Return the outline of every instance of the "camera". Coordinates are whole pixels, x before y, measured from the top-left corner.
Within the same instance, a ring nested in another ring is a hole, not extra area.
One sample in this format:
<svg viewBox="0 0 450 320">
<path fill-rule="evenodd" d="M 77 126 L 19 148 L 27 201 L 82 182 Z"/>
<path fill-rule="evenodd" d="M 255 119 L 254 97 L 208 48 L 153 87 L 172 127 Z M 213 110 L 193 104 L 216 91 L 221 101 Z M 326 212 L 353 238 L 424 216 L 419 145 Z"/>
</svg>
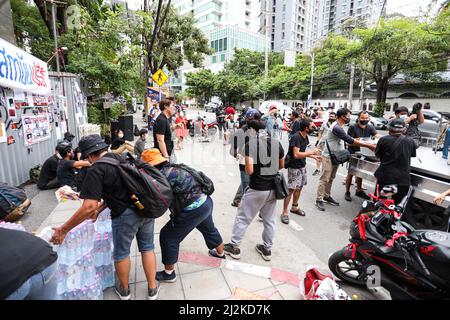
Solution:
<svg viewBox="0 0 450 320">
<path fill-rule="evenodd" d="M 417 103 L 413 105 L 411 114 L 415 114 L 418 115 L 422 108 L 422 104 L 421 103 Z"/>
</svg>

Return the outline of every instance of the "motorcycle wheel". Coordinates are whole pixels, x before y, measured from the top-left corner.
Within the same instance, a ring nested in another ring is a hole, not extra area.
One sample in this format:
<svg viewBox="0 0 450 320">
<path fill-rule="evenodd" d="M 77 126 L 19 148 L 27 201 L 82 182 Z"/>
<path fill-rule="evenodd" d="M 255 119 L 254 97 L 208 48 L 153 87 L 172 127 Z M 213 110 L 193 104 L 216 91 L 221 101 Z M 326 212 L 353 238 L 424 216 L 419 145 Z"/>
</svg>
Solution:
<svg viewBox="0 0 450 320">
<path fill-rule="evenodd" d="M 336 252 L 329 257 L 328 264 L 329 268 L 335 276 L 344 281 L 355 285 L 362 286 L 366 286 L 366 277 L 367 279 L 366 269 L 365 265 L 360 261 L 351 259 L 346 257 L 345 254 L 347 249 L 346 247 Z"/>
</svg>

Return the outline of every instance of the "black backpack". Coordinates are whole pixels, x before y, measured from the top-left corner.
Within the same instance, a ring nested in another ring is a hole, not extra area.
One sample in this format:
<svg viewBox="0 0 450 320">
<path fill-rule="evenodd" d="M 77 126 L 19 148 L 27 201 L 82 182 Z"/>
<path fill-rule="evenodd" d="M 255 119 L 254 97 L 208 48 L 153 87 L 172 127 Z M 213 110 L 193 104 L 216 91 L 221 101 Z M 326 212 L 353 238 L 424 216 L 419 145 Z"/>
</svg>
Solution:
<svg viewBox="0 0 450 320">
<path fill-rule="evenodd" d="M 174 195 L 170 184 L 167 179 L 159 170 L 147 163 L 139 160 L 131 161 L 124 159 L 122 161 L 108 157 L 104 157 L 94 163 L 104 163 L 112 165 L 118 168 L 123 182 L 127 189 L 131 199 L 135 206 L 138 213 L 148 218 L 157 218 L 163 215 L 170 207 L 174 199 Z"/>
<path fill-rule="evenodd" d="M 192 176 L 195 181 L 201 185 L 202 189 L 202 193 L 203 193 L 209 196 L 213 194 L 215 190 L 212 180 L 208 177 L 202 172 L 194 169 L 184 164 L 170 164 L 170 167 L 179 169 L 183 170 L 187 172 Z M 182 193 L 175 193 L 175 199 L 172 205 L 171 210 L 172 214 L 175 214 L 179 212 L 184 208 L 191 204 L 186 201 L 186 194 L 188 194 L 184 192 Z"/>
</svg>

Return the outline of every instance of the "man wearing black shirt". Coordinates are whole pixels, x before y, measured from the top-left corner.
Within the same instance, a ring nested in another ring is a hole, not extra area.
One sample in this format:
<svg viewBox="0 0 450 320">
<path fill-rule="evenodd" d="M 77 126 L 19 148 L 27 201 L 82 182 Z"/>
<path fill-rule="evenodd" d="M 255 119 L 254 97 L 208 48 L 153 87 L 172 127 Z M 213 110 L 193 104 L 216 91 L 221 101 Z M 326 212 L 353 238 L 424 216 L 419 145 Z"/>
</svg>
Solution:
<svg viewBox="0 0 450 320">
<path fill-rule="evenodd" d="M 85 167 L 89 167 L 91 166 L 89 162 L 84 160 L 78 161 L 73 160 L 74 152 L 70 146 L 60 151 L 60 155 L 64 158 L 59 161 L 57 171 L 57 176 L 59 184 L 63 186 L 75 187 L 75 178 L 77 174 L 76 169 L 80 169 Z"/>
<path fill-rule="evenodd" d="M 24 231 L 10 230 L 0 227 L 0 300 L 59 300 L 57 293 L 57 255 L 48 243 L 41 239 Z"/>
<path fill-rule="evenodd" d="M 174 144 L 172 138 L 172 127 L 171 118 L 176 112 L 175 104 L 171 100 L 167 99 L 163 99 L 160 103 L 160 107 L 161 113 L 156 119 L 154 126 L 153 134 L 154 140 L 154 147 L 160 150 L 163 156 L 164 157 L 169 160 L 172 154 L 174 148 Z"/>
<path fill-rule="evenodd" d="M 131 296 L 129 288 L 129 276 L 131 264 L 129 255 L 132 241 L 136 237 L 148 283 L 148 300 L 154 300 L 158 297 L 159 285 L 155 280 L 156 274 L 156 257 L 154 251 L 154 219 L 146 218 L 135 211 L 130 195 L 123 182 L 118 168 L 106 163 L 95 163 L 105 156 L 123 161 L 122 156 L 107 152 L 108 146 L 99 135 L 92 135 L 81 138 L 79 144 L 83 159 L 88 159 L 93 165 L 88 170 L 81 189 L 80 198 L 84 199 L 83 204 L 67 222 L 55 229 L 51 242 L 58 244 L 62 243 L 67 233 L 76 226 L 87 219 L 95 219 L 102 209 L 101 199 L 105 200 L 106 205 L 111 209 L 115 267 L 119 281 L 116 285 L 116 292 L 121 300 L 129 300 Z"/>
<path fill-rule="evenodd" d="M 57 177 L 57 172 L 58 164 L 61 158 L 62 158 L 59 152 L 60 149 L 64 149 L 70 145 L 66 143 L 59 143 L 55 149 L 55 153 L 49 158 L 45 161 L 40 172 L 40 173 L 37 185 L 39 189 L 44 190 L 52 189 L 60 187 Z"/>
<path fill-rule="evenodd" d="M 223 107 L 218 107 L 216 110 L 216 120 L 218 125 L 219 131 L 219 138 L 222 139 L 222 131 L 226 132 L 226 128 L 225 123 L 226 123 L 225 118 L 226 117 L 225 108 Z"/>
<path fill-rule="evenodd" d="M 288 181 L 287 183 L 289 191 L 289 195 L 284 200 L 283 212 L 281 216 L 281 221 L 286 224 L 289 224 L 289 220 L 288 207 L 293 193 L 293 203 L 290 212 L 303 216 L 305 216 L 305 212 L 298 207 L 298 202 L 302 189 L 307 183 L 306 160 L 306 156 L 315 159 L 320 159 L 321 150 L 317 149 L 310 151 L 306 151 L 306 149 L 309 144 L 308 134 L 313 131 L 313 124 L 311 120 L 305 120 L 307 119 L 299 121 L 300 131 L 294 134 L 290 140 L 288 154 L 289 158 L 289 162 L 284 164 L 288 171 Z"/>
<path fill-rule="evenodd" d="M 393 198 L 397 205 L 407 193 L 411 182 L 410 176 L 411 158 L 416 156 L 416 146 L 414 141 L 411 137 L 402 135 L 406 132 L 406 123 L 401 119 L 394 119 L 389 124 L 389 135 L 381 138 L 378 142 L 375 152 L 376 156 L 380 158 L 380 165 L 374 175 L 377 179 L 378 189 L 379 187 L 380 192 L 384 185 L 394 184 L 398 185 L 398 192 Z"/>
<path fill-rule="evenodd" d="M 369 125 L 370 116 L 367 111 L 361 111 L 358 115 L 357 122 L 349 127 L 347 134 L 355 139 L 360 138 L 377 138 L 380 136 L 377 132 L 375 128 L 370 124 Z M 356 190 L 355 195 L 364 199 L 368 200 L 371 198 L 362 190 L 362 178 L 356 177 Z M 346 180 L 346 186 L 345 199 L 348 201 L 352 201 L 350 193 L 350 188 L 352 181 L 353 175 L 351 175 L 349 170 Z M 349 146 L 348 149 L 351 154 L 353 154 L 360 151 L 360 147 L 356 146 Z"/>
<path fill-rule="evenodd" d="M 257 244 L 256 249 L 263 259 L 267 261 L 271 260 L 271 250 L 274 236 L 276 217 L 275 209 L 277 200 L 275 196 L 275 177 L 279 170 L 284 167 L 284 151 L 279 141 L 275 139 L 271 139 L 264 130 L 265 126 L 263 119 L 249 121 L 249 127 L 254 137 L 245 145 L 245 170 L 250 176 L 250 180 L 249 187 L 243 198 L 234 223 L 230 243 L 224 245 L 225 253 L 236 259 L 240 259 L 240 250 L 239 246 L 249 225 L 258 213 L 263 220 L 264 228 L 262 236 L 263 240 L 263 244 Z"/>
</svg>

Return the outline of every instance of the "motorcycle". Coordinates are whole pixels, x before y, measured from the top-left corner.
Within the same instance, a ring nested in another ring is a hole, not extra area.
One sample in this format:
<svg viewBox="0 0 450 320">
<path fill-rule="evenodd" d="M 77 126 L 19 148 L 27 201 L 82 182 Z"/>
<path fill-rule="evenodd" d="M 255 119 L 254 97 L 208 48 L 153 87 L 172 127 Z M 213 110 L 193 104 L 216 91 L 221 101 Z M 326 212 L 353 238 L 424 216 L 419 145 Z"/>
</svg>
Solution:
<svg viewBox="0 0 450 320">
<path fill-rule="evenodd" d="M 369 286 L 375 283 L 389 291 L 392 299 L 407 300 L 430 299 L 450 299 L 450 233 L 433 230 L 416 230 L 409 224 L 401 220 L 402 215 L 413 193 L 413 187 L 409 189 L 408 193 L 397 206 L 391 198 L 397 191 L 396 185 L 384 186 L 380 194 L 377 189 L 376 195 L 369 195 L 373 200 L 368 200 L 363 203 L 360 212 L 350 226 L 350 244 L 331 255 L 328 261 L 328 266 L 335 276 L 347 283 L 362 286 Z"/>
<path fill-rule="evenodd" d="M 208 136 L 213 136 L 217 133 L 218 129 L 218 126 L 217 121 L 213 121 L 209 123 L 205 123 L 204 120 L 199 120 L 195 121 L 191 118 L 188 122 L 187 127 L 189 131 L 189 135 L 192 137 L 196 136 L 195 135 L 195 130 L 196 122 L 201 122 L 197 124 L 202 127 L 201 128 L 202 134 L 204 136 L 210 137 Z"/>
</svg>

